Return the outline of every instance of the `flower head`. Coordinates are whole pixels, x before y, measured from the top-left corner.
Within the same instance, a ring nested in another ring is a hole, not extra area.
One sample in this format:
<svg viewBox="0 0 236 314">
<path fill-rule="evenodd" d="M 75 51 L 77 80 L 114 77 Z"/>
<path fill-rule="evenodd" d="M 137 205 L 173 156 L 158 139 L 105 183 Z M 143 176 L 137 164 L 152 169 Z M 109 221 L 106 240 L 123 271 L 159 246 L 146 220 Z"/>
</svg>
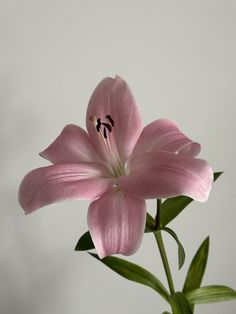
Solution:
<svg viewBox="0 0 236 314">
<path fill-rule="evenodd" d="M 30 172 L 24 177 L 19 190 L 19 201 L 26 213 L 31 213 L 39 208 L 58 201 L 73 199 L 84 199 L 92 201 L 88 210 L 88 225 L 95 246 L 100 258 L 117 253 L 129 255 L 135 252 L 141 243 L 145 226 L 146 210 L 145 199 L 173 197 L 179 195 L 185 195 L 202 202 L 207 200 L 213 179 L 212 169 L 205 160 L 194 158 L 200 153 L 200 145 L 192 141 L 181 132 L 174 122 L 164 119 L 156 120 L 142 128 L 141 118 L 136 104 L 128 85 L 121 77 L 103 79 L 93 93 L 88 104 L 86 120 L 87 132 L 78 126 L 72 125 L 67 125 L 53 143 L 39 155 L 51 161 L 52 165 L 36 169 Z"/>
</svg>

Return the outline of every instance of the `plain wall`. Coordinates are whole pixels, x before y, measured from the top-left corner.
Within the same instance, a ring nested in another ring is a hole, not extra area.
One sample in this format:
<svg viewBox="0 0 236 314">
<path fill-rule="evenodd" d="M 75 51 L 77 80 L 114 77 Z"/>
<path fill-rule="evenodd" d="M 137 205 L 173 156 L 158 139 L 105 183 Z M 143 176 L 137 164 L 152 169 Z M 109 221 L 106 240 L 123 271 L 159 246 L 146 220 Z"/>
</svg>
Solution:
<svg viewBox="0 0 236 314">
<path fill-rule="evenodd" d="M 160 313 L 169 308 L 152 289 L 125 280 L 86 254 L 73 251 L 78 239 L 87 229 L 87 209 L 89 203 L 84 201 L 61 203 L 45 207 L 30 215 L 25 216 L 17 201 L 17 192 L 20 181 L 29 170 L 49 164 L 37 155 L 52 142 L 66 124 L 73 123 L 85 127 L 85 116 L 88 100 L 94 88 L 103 77 L 118 74 L 127 80 L 139 105 L 144 125 L 158 118 L 168 118 L 174 120 L 189 137 L 201 143 L 202 149 L 200 157 L 208 160 L 216 171 L 224 171 L 224 175 L 215 183 L 207 204 L 194 203 L 170 225 L 178 234 L 186 250 L 187 257 L 185 265 L 179 273 L 177 266 L 177 246 L 169 237 L 165 237 L 169 257 L 177 288 L 181 289 L 188 266 L 195 252 L 206 236 L 210 235 L 211 242 L 208 266 L 203 284 L 223 284 L 236 288 L 235 222 L 236 218 L 235 205 L 236 200 L 235 143 L 236 126 L 235 121 L 235 108 L 236 2 L 228 0 L 173 1 L 103 0 L 46 0 L 0 0 L 0 166 L 1 171 L 0 190 L 1 211 L 0 216 L 0 314 L 60 314 L 123 313 L 127 314 Z M 146 235 L 139 251 L 129 259 L 151 270 L 166 284 L 165 277 L 154 239 L 151 235 Z M 197 314 L 221 313 L 236 314 L 236 301 L 199 306 L 195 309 Z M 151 213 L 155 207 L 155 201 L 148 202 Z"/>
</svg>

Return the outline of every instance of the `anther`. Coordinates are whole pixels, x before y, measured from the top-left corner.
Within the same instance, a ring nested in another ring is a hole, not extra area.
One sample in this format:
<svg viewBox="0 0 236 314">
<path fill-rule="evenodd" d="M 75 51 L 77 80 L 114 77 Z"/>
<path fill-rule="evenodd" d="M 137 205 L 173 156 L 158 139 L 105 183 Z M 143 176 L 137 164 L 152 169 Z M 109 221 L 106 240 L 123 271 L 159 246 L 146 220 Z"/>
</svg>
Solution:
<svg viewBox="0 0 236 314">
<path fill-rule="evenodd" d="M 107 115 L 106 117 L 109 121 L 111 124 L 113 128 L 114 126 L 114 122 L 110 115 Z"/>
<path fill-rule="evenodd" d="M 110 133 L 112 130 L 112 129 L 111 125 L 106 123 L 102 123 L 103 126 L 107 128 Z"/>
<path fill-rule="evenodd" d="M 97 123 L 96 128 L 98 132 L 100 132 L 100 128 L 102 123 L 101 124 L 101 119 L 99 119 L 101 118 L 97 119 Z"/>
<path fill-rule="evenodd" d="M 101 118 L 96 119 L 96 116 L 92 116 L 88 118 L 94 123 L 94 124 L 98 133 L 102 132 L 101 131 L 101 127 L 103 126 L 103 135 L 104 139 L 107 139 L 108 135 L 107 130 L 110 134 L 112 131 L 112 127 L 114 127 L 114 122 L 110 115 L 106 115 L 106 119 L 110 122 L 103 122 L 102 123 Z"/>
<path fill-rule="evenodd" d="M 104 136 L 104 138 L 107 139 L 107 134 L 105 126 L 103 130 Z"/>
</svg>

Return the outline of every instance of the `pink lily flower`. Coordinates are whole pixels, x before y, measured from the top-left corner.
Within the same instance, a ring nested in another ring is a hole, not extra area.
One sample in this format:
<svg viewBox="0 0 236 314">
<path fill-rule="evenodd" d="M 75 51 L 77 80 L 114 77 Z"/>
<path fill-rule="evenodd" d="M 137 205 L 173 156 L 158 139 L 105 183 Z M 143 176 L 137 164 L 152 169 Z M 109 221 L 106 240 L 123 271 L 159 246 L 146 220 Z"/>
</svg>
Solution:
<svg viewBox="0 0 236 314">
<path fill-rule="evenodd" d="M 24 177 L 19 190 L 19 202 L 27 214 L 52 203 L 68 199 L 78 200 L 83 199 L 92 201 L 88 210 L 88 226 L 96 249 L 100 258 L 114 254 L 131 255 L 138 249 L 141 243 L 145 227 L 146 213 L 145 199 L 160 198 L 167 198 L 182 195 L 188 196 L 198 201 L 203 202 L 207 200 L 213 180 L 213 173 L 209 164 L 205 160 L 194 158 L 200 153 L 200 145 L 192 141 L 181 132 L 174 122 L 164 119 L 156 120 L 143 128 L 140 115 L 134 99 L 128 85 L 121 77 L 103 79 L 95 90 L 90 99 L 87 110 L 86 124 L 88 133 L 77 125 L 67 125 L 53 143 L 39 155 L 49 160 L 53 165 L 36 169 L 30 172 Z"/>
</svg>

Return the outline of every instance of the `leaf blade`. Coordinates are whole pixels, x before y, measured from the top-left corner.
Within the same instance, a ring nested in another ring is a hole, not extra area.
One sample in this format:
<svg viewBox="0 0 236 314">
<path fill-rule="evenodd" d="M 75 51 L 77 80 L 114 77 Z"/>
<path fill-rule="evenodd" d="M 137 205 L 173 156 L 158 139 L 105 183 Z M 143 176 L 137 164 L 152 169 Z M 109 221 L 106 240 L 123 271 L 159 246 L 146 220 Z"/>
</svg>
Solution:
<svg viewBox="0 0 236 314">
<path fill-rule="evenodd" d="M 171 303 L 173 314 L 191 314 L 193 313 L 190 305 L 187 299 L 184 294 L 180 292 L 177 292 L 171 295 Z"/>
<path fill-rule="evenodd" d="M 164 201 L 160 209 L 160 221 L 159 223 L 161 227 L 165 226 L 169 223 L 181 213 L 193 200 L 192 198 L 185 196 L 178 196 L 176 197 L 170 198 Z M 215 181 L 224 173 L 222 172 L 215 172 L 214 175 L 214 181 Z"/>
<path fill-rule="evenodd" d="M 154 232 L 156 228 L 155 223 L 155 221 L 151 215 L 147 212 L 146 215 L 146 220 L 145 233 L 147 233 Z"/>
<path fill-rule="evenodd" d="M 185 251 L 175 232 L 171 229 L 167 227 L 164 227 L 160 230 L 163 230 L 169 233 L 175 240 L 178 246 L 178 254 L 179 270 L 180 270 L 184 264 L 185 260 Z"/>
<path fill-rule="evenodd" d="M 209 237 L 207 237 L 202 243 L 193 258 L 191 263 L 184 283 L 183 290 L 184 293 L 195 289 L 200 287 L 206 267 L 208 257 L 209 249 Z"/>
<path fill-rule="evenodd" d="M 210 285 L 193 290 L 186 293 L 186 297 L 191 304 L 203 304 L 219 302 L 232 300 L 236 298 L 236 291 L 233 289 L 229 287 L 221 285 Z"/>
<path fill-rule="evenodd" d="M 78 241 L 74 250 L 77 251 L 86 251 L 94 248 L 94 245 L 89 231 L 86 232 L 82 235 Z"/>
<path fill-rule="evenodd" d="M 168 292 L 164 286 L 160 281 L 158 278 L 157 278 L 151 273 L 145 269 L 138 265 L 117 257 L 109 256 L 106 257 L 102 259 L 99 259 L 98 255 L 93 253 L 88 253 L 92 256 L 123 277 L 127 279 L 147 286 L 153 289 L 158 293 L 169 303 L 169 296 Z"/>
</svg>

